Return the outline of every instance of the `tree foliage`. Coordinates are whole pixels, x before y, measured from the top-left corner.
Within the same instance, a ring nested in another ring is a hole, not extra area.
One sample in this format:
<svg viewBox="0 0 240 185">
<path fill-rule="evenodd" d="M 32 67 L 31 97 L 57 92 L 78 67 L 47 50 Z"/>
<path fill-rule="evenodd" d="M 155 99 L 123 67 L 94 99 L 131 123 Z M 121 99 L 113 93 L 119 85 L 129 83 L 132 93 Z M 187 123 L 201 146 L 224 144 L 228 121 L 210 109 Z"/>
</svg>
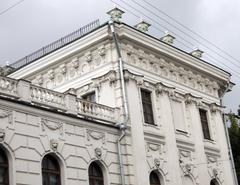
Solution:
<svg viewBox="0 0 240 185">
<path fill-rule="evenodd" d="M 228 116 L 229 120 L 231 124 L 228 130 L 229 130 L 229 136 L 232 150 L 235 166 L 237 176 L 238 180 L 238 184 L 240 184 L 240 145 L 240 129 L 238 123 L 238 119 L 234 113 L 229 113 Z"/>
</svg>

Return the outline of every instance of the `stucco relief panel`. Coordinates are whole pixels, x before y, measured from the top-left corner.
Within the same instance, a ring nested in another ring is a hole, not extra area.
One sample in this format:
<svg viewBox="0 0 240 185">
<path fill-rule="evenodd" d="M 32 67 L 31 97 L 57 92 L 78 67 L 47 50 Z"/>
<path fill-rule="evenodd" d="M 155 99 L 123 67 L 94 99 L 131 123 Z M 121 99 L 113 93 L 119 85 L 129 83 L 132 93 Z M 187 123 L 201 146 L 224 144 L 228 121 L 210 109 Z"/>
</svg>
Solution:
<svg viewBox="0 0 240 185">
<path fill-rule="evenodd" d="M 62 145 L 63 146 L 65 139 L 64 123 L 60 122 L 61 121 L 52 120 L 44 118 L 41 118 L 40 131 L 40 138 L 44 146 L 46 151 L 51 150 L 56 152 L 61 150 Z"/>
<path fill-rule="evenodd" d="M 223 169 L 223 163 L 220 161 L 218 156 L 210 155 L 206 155 L 207 161 L 208 173 L 211 179 L 215 178 L 218 179 L 221 184 L 223 184 L 224 180 Z"/>
<path fill-rule="evenodd" d="M 157 170 L 161 171 L 162 175 L 164 175 L 164 177 L 166 181 L 170 181 L 167 168 L 167 162 L 166 149 L 164 144 L 163 143 L 159 144 L 161 143 L 146 142 L 147 161 L 150 170 Z"/>
<path fill-rule="evenodd" d="M 196 184 L 200 184 L 199 179 L 197 167 L 196 165 L 195 154 L 194 152 L 189 150 L 180 149 L 178 150 L 179 154 L 179 164 L 183 174 L 183 176 L 191 176 L 194 180 Z"/>
<path fill-rule="evenodd" d="M 85 141 L 86 147 L 90 156 L 91 160 L 92 159 L 104 160 L 107 154 L 106 139 L 106 135 L 108 135 L 104 132 L 94 130 L 90 129 L 86 129 Z"/>
</svg>

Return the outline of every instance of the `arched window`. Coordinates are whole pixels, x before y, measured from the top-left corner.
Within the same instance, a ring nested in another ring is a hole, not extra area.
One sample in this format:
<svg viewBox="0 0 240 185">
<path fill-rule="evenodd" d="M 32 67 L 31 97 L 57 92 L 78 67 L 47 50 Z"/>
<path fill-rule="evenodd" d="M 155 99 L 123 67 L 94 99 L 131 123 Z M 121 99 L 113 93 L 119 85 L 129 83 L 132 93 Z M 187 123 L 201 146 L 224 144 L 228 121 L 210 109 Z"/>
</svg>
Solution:
<svg viewBox="0 0 240 185">
<path fill-rule="evenodd" d="M 42 184 L 45 185 L 59 185 L 61 184 L 60 177 L 60 169 L 58 161 L 52 156 L 51 155 L 47 155 L 43 158 L 42 163 Z"/>
<path fill-rule="evenodd" d="M 3 185 L 9 185 L 9 174 L 8 159 L 6 155 L 6 154 L 3 149 L 0 148 L 0 184 Z"/>
<path fill-rule="evenodd" d="M 104 185 L 104 180 L 102 170 L 99 165 L 95 162 L 92 162 L 89 167 L 88 174 L 89 172 L 89 185 Z"/>
<path fill-rule="evenodd" d="M 159 178 L 157 173 L 153 171 L 153 172 L 150 173 L 150 185 L 161 185 Z"/>
</svg>

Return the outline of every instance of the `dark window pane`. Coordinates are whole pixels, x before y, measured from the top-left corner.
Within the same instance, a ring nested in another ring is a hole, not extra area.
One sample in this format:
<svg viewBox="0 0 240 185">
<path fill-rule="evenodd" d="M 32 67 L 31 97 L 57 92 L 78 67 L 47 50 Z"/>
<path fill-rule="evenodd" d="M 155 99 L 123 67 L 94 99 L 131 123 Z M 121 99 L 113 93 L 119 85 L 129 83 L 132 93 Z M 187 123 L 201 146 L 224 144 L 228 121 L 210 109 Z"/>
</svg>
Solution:
<svg viewBox="0 0 240 185">
<path fill-rule="evenodd" d="M 208 122 L 207 115 L 207 111 L 203 109 L 199 109 L 200 117 L 202 128 L 203 133 L 204 137 L 204 139 L 210 139 L 210 134 Z"/>
<path fill-rule="evenodd" d="M 60 168 L 58 162 L 54 157 L 50 155 L 46 155 L 43 160 L 42 163 L 42 184 L 45 185 L 59 185 L 61 184 L 60 177 Z"/>
<path fill-rule="evenodd" d="M 145 123 L 152 124 L 154 124 L 153 112 L 152 107 L 151 97 L 151 93 L 145 90 L 141 90 L 142 102 L 143 109 L 144 119 Z"/>
<path fill-rule="evenodd" d="M 1 148 L 0 151 L 0 185 L 8 185 L 9 183 L 8 165 L 8 161 L 7 157 L 5 153 Z"/>
<path fill-rule="evenodd" d="M 89 167 L 89 184 L 92 185 L 102 185 L 104 184 L 103 175 L 102 171 L 99 165 L 95 162 L 93 162 Z"/>
<path fill-rule="evenodd" d="M 58 185 L 59 180 L 58 182 L 58 176 L 53 174 L 53 175 L 50 176 L 50 185 Z"/>
<path fill-rule="evenodd" d="M 150 177 L 150 185 L 161 185 L 160 182 L 158 175 L 154 172 L 151 172 Z"/>
<path fill-rule="evenodd" d="M 95 92 L 91 92 L 93 93 L 89 93 L 87 94 L 82 96 L 82 99 L 93 102 L 96 102 L 96 97 Z"/>
<path fill-rule="evenodd" d="M 47 173 L 43 173 L 42 176 L 42 184 L 44 185 L 48 185 L 48 174 Z"/>
</svg>

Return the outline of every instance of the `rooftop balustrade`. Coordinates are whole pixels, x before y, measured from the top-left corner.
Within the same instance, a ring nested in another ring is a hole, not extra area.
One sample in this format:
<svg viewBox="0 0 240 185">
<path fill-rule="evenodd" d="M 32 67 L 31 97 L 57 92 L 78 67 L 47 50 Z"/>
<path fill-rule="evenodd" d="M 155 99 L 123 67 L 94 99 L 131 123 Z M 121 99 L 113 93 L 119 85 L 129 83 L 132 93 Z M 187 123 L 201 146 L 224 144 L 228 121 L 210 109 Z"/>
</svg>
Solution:
<svg viewBox="0 0 240 185">
<path fill-rule="evenodd" d="M 13 70 L 16 70 L 35 61 L 36 60 L 49 54 L 64 46 L 65 46 L 79 39 L 100 26 L 100 24 L 99 20 L 96 20 L 84 26 L 68 35 L 40 49 L 11 64 L 10 65 L 11 68 L 13 68 Z"/>
</svg>

